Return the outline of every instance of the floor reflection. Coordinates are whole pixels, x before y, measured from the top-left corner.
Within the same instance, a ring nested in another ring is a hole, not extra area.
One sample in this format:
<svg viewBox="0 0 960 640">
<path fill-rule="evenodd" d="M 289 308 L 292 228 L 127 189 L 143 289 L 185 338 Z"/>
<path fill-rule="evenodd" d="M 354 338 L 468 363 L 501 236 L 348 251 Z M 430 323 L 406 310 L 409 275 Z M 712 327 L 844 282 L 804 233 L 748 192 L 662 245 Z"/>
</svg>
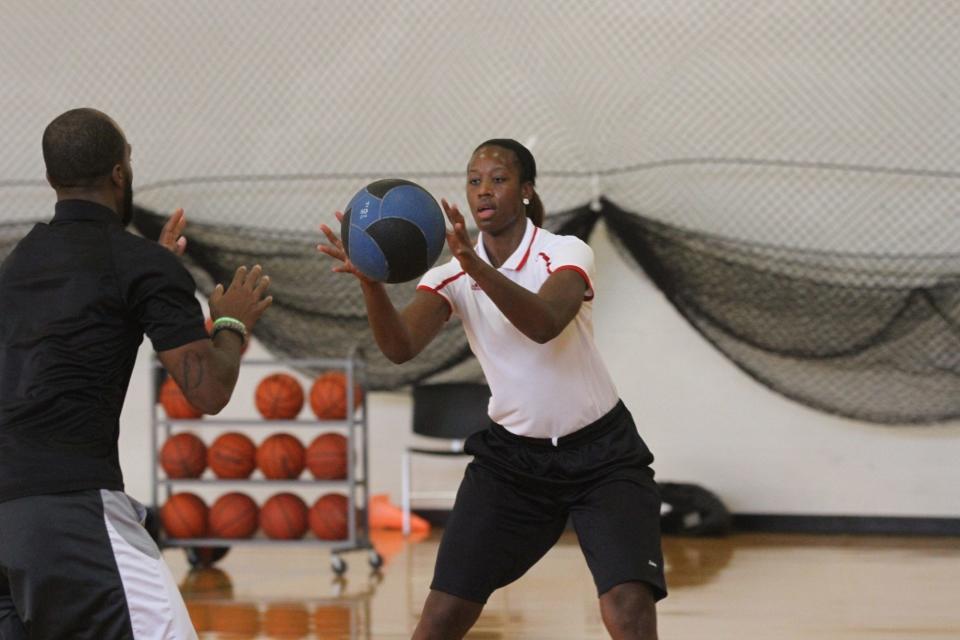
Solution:
<svg viewBox="0 0 960 640">
<path fill-rule="evenodd" d="M 920 637 L 942 640 L 960 638 L 960 610 L 954 605 L 956 575 L 960 575 L 960 546 L 955 539 L 740 534 L 722 538 L 665 537 L 663 547 L 670 596 L 657 607 L 662 636 L 677 640 L 773 638 L 780 640 L 857 640 Z M 332 574 L 329 549 L 319 546 L 239 546 L 213 567 L 192 570 L 181 552 L 167 550 L 164 555 L 178 581 L 201 639 L 254 638 L 348 640 L 408 640 L 428 592 L 441 533 L 437 530 L 425 538 L 406 539 L 397 532 L 385 532 L 373 542 L 385 561 L 380 573 L 373 573 L 363 552 L 345 554 L 350 567 L 341 579 Z M 596 591 L 575 535 L 568 531 L 551 551 L 519 580 L 494 593 L 467 639 L 608 640 L 600 615 Z"/>
<path fill-rule="evenodd" d="M 372 573 L 367 582 L 369 589 L 351 592 L 349 581 L 344 578 L 331 578 L 329 585 L 330 597 L 295 599 L 248 598 L 236 595 L 230 574 L 221 567 L 205 567 L 189 570 L 179 585 L 192 621 L 200 638 L 237 640 L 262 638 L 352 640 L 371 637 L 369 631 L 371 627 L 369 601 L 381 576 Z"/>
<path fill-rule="evenodd" d="M 717 578 L 722 571 L 729 565 L 734 555 L 734 547 L 727 538 L 708 538 L 664 537 L 663 546 L 667 587 L 671 592 L 677 589 L 707 584 Z"/>
</svg>

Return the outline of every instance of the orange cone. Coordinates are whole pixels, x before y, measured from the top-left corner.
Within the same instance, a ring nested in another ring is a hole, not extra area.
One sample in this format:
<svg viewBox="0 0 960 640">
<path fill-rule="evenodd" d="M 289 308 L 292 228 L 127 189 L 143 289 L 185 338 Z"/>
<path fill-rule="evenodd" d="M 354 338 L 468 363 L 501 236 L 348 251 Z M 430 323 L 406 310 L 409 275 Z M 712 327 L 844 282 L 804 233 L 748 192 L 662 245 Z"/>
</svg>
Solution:
<svg viewBox="0 0 960 640">
<path fill-rule="evenodd" d="M 370 528 L 395 529 L 402 530 L 403 512 L 401 508 L 389 502 L 388 494 L 371 495 L 368 514 Z M 425 533 L 430 531 L 430 523 L 421 517 L 410 513 L 410 528 L 412 533 Z"/>
<path fill-rule="evenodd" d="M 391 530 L 379 528 L 370 530 L 370 540 L 374 549 L 379 553 L 385 564 L 389 563 L 394 557 L 412 544 L 421 542 L 429 537 L 429 532 L 424 531 L 420 532 L 411 532 L 408 536 L 404 536 L 400 530 Z"/>
</svg>

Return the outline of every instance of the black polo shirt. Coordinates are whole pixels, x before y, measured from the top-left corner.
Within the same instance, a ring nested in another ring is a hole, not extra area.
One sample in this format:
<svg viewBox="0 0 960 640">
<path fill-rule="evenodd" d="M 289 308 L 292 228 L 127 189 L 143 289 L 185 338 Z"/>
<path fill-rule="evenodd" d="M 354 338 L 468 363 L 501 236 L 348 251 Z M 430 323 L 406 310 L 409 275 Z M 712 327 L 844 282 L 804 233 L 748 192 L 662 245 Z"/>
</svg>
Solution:
<svg viewBox="0 0 960 640">
<path fill-rule="evenodd" d="M 159 245 L 124 231 L 116 212 L 87 200 L 58 201 L 52 222 L 34 226 L 0 265 L 0 501 L 31 495 L 98 488 L 113 490 L 124 489 L 118 454 L 119 418 L 139 346 L 145 332 L 158 352 L 208 337 L 201 308 L 195 297 L 195 282 L 175 255 Z"/>
</svg>

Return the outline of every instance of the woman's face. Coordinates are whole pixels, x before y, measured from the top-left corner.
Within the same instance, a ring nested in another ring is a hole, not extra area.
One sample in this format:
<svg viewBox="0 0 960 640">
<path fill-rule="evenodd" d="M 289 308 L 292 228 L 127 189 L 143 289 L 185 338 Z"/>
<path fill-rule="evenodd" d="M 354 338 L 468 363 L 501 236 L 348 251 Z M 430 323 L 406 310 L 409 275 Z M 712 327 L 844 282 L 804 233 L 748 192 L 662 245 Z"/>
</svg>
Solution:
<svg viewBox="0 0 960 640">
<path fill-rule="evenodd" d="M 472 156 L 467 169 L 467 200 L 475 222 L 479 230 L 494 235 L 525 219 L 525 208 L 522 201 L 524 197 L 532 197 L 532 187 L 529 182 L 521 184 L 520 165 L 513 151 L 495 146 L 485 146 L 477 150 Z"/>
</svg>

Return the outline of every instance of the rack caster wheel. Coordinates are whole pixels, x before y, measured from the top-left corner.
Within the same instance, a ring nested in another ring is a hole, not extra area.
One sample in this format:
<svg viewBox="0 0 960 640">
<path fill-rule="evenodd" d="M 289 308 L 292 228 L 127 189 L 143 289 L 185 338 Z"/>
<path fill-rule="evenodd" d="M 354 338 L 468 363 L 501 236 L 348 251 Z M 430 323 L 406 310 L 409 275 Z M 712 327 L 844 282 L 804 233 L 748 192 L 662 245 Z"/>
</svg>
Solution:
<svg viewBox="0 0 960 640">
<path fill-rule="evenodd" d="M 184 550 L 188 561 L 192 568 L 203 567 L 210 567 L 227 555 L 230 547 L 186 547 Z"/>
<path fill-rule="evenodd" d="M 346 572 L 347 568 L 347 564 L 345 560 L 338 555 L 332 555 L 331 558 L 331 562 L 330 562 L 332 571 L 338 576 L 342 576 Z"/>
<path fill-rule="evenodd" d="M 370 550 L 368 554 L 368 560 L 370 565 L 372 569 L 377 570 L 381 568 L 383 564 L 383 559 L 381 555 L 375 550 Z"/>
</svg>

